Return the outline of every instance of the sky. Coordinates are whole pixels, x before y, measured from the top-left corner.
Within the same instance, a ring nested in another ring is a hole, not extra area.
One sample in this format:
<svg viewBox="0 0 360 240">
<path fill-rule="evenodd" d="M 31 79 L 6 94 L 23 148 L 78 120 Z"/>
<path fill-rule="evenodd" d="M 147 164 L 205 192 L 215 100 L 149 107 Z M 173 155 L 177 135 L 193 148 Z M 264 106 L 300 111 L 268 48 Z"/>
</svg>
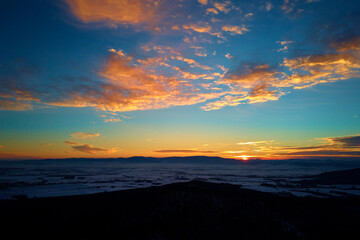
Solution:
<svg viewBox="0 0 360 240">
<path fill-rule="evenodd" d="M 195 0 L 55 0 L 0 0 L 0 159 L 71 158 L 110 158 L 140 156 L 162 157 L 202 155 L 241 159 L 335 158 L 342 157 L 360 157 L 360 1 L 307 0 L 251 1 Z"/>
</svg>

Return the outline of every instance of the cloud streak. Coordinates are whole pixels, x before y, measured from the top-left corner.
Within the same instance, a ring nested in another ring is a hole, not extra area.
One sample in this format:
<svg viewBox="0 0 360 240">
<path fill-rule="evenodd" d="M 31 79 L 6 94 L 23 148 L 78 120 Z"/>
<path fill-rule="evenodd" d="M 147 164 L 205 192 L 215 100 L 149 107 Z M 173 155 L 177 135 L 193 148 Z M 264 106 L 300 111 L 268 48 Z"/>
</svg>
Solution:
<svg viewBox="0 0 360 240">
<path fill-rule="evenodd" d="M 339 42 L 335 41 L 331 43 L 332 51 L 325 54 L 311 55 L 289 59 L 285 58 L 278 68 L 285 67 L 285 70 L 281 71 L 266 64 L 252 65 L 242 65 L 226 74 L 227 75 L 216 83 L 228 85 L 232 89 L 232 93 L 226 95 L 220 100 L 205 105 L 202 108 L 207 111 L 220 109 L 226 106 L 234 106 L 245 103 L 258 103 L 270 101 L 275 101 L 285 94 L 283 90 L 289 91 L 289 88 L 296 89 L 302 89 L 311 87 L 320 84 L 329 83 L 350 78 L 359 76 L 360 64 L 360 51 L 358 46 L 360 37 L 355 37 Z M 286 46 L 289 42 L 279 42 Z"/>
<path fill-rule="evenodd" d="M 35 67 L 22 65 L 5 76 L 0 76 L 0 109 L 4 110 L 23 111 L 30 110 L 37 106 L 80 107 L 91 107 L 104 111 L 120 112 L 166 108 L 204 103 L 200 108 L 206 111 L 216 110 L 229 106 L 237 106 L 241 104 L 253 104 L 279 100 L 284 95 L 294 90 L 307 88 L 359 76 L 360 62 L 360 37 L 354 34 L 349 37 L 333 38 L 324 49 L 324 53 L 310 54 L 285 58 L 275 63 L 263 63 L 251 64 L 243 62 L 228 71 L 216 56 L 204 63 L 211 54 L 206 54 L 206 48 L 202 53 L 191 41 L 207 40 L 205 45 L 227 40 L 224 38 L 242 35 L 249 31 L 245 24 L 224 19 L 214 19 L 204 13 L 203 18 L 196 18 L 188 14 L 185 5 L 174 4 L 176 14 L 168 21 L 164 21 L 163 17 L 169 17 L 172 10 L 168 8 L 158 16 L 157 12 L 163 9 L 164 1 L 133 0 L 103 1 L 77 0 L 66 0 L 71 12 L 80 20 L 86 23 L 103 22 L 116 25 L 121 24 L 136 26 L 143 25 L 155 25 L 158 21 L 166 23 L 172 34 L 178 32 L 182 39 L 189 39 L 189 42 L 183 42 L 177 47 L 150 43 L 129 54 L 122 49 L 109 48 L 108 56 L 97 63 L 99 67 L 92 71 L 97 73 L 91 77 L 83 78 L 60 79 L 61 84 L 33 85 L 27 79 L 35 80 Z M 203 11 L 212 8 L 222 15 L 231 15 L 230 10 L 237 10 L 230 2 L 200 1 L 196 5 Z M 239 59 L 234 52 L 227 50 L 221 54 L 229 59 L 228 64 L 234 63 Z M 293 41 L 278 41 L 281 47 L 278 51 L 285 52 Z M 283 1 L 283 11 L 289 11 L 296 1 Z M 105 122 L 120 122 L 121 118 L 108 118 Z M 164 35 L 168 34 L 163 26 L 159 26 Z M 267 10 L 273 8 L 272 4 L 267 3 Z M 186 10 L 177 12 L 179 7 Z M 180 26 L 180 18 L 184 20 Z M 207 52 L 216 52 L 216 49 Z M 222 66 L 222 71 L 217 66 Z"/>
<path fill-rule="evenodd" d="M 177 149 L 173 150 L 157 150 L 153 152 L 160 153 L 215 153 L 218 151 L 214 151 L 200 150 L 194 150 L 180 149 Z"/>
<path fill-rule="evenodd" d="M 119 24 L 141 25 L 145 25 L 153 27 L 160 21 L 163 15 L 162 11 L 160 11 L 160 1 L 142 0 L 108 0 L 96 1 L 90 0 L 65 0 L 69 7 L 73 15 L 81 21 L 85 23 L 103 22 L 110 26 L 115 26 Z"/>
<path fill-rule="evenodd" d="M 318 150 L 316 151 L 301 151 L 286 153 L 280 153 L 277 155 L 296 156 L 309 156 L 313 157 L 320 156 L 325 156 L 329 157 L 334 156 L 355 157 L 360 157 L 360 151 L 351 151 L 333 150 Z"/>
<path fill-rule="evenodd" d="M 64 141 L 66 144 L 73 145 L 78 145 L 78 143 L 71 141 L 66 141 L 68 140 Z"/>
<path fill-rule="evenodd" d="M 93 154 L 100 152 L 108 152 L 109 150 L 102 148 L 93 147 L 92 145 L 88 144 L 82 144 L 84 145 L 80 145 L 72 146 L 72 147 L 74 150 L 86 153 Z"/>
<path fill-rule="evenodd" d="M 111 154 L 116 152 L 119 150 L 116 148 L 107 149 L 103 148 L 95 147 L 94 146 L 90 144 L 76 143 L 78 142 L 68 141 L 63 141 L 67 144 L 71 145 L 71 147 L 73 150 L 81 152 L 90 154 L 94 154 L 103 152 L 104 153 Z"/>
<path fill-rule="evenodd" d="M 235 26 L 227 25 L 222 27 L 222 30 L 226 32 L 229 32 L 233 35 L 237 34 L 240 35 L 244 34 L 244 33 L 249 31 L 244 25 L 242 26 Z"/>
<path fill-rule="evenodd" d="M 351 135 L 353 136 L 334 137 L 316 138 L 316 140 L 324 142 L 326 144 L 312 146 L 290 147 L 279 148 L 278 150 L 284 151 L 277 154 L 277 155 L 298 156 L 326 156 L 330 157 L 333 156 L 356 157 L 360 157 L 360 135 Z"/>
<path fill-rule="evenodd" d="M 160 48 L 156 47 L 155 50 L 160 52 L 158 57 L 138 61 L 129 57 L 123 53 L 121 54 L 112 51 L 110 56 L 103 69 L 99 70 L 99 74 L 105 81 L 105 82 L 93 88 L 83 89 L 80 91 L 73 89 L 68 93 L 69 97 L 48 103 L 55 106 L 80 107 L 90 106 L 105 111 L 129 111 L 167 108 L 173 106 L 191 105 L 219 97 L 224 94 L 220 92 L 206 93 L 194 88 L 195 83 L 190 83 L 184 80 L 189 79 L 207 78 L 211 75 L 205 74 L 196 74 L 185 72 L 179 67 L 172 66 L 167 62 L 172 59 L 182 61 L 202 69 L 205 67 L 190 59 L 174 55 L 174 49 Z M 176 72 L 168 77 L 152 70 L 159 67 L 167 67 Z M 160 56 L 164 54 L 170 54 L 170 56 Z"/>
<path fill-rule="evenodd" d="M 191 105 L 215 99 L 217 100 L 206 104 L 200 108 L 207 111 L 220 109 L 227 106 L 235 106 L 246 103 L 251 104 L 277 100 L 292 89 L 296 90 L 355 77 L 359 75 L 360 61 L 359 37 L 339 41 L 333 41 L 330 45 L 332 49 L 329 53 L 297 57 L 290 59 L 285 58 L 278 66 L 271 66 L 267 64 L 243 64 L 225 74 L 217 73 L 214 69 L 199 63 L 193 59 L 185 57 L 174 48 L 161 46 L 144 47 L 145 52 L 156 51 L 156 56 L 139 60 L 127 55 L 124 51 L 111 49 L 109 58 L 98 72 L 103 81 L 94 81 L 87 85 L 76 85 L 63 89 L 57 87 L 55 92 L 51 97 L 25 89 L 10 87 L 6 82 L 1 84 L 9 91 L 0 92 L 0 108 L 7 110 L 15 110 L 20 111 L 33 109 L 33 102 L 54 106 L 71 107 L 93 107 L 105 111 L 129 111 L 166 108 L 176 106 Z M 179 61 L 189 65 L 186 72 L 184 67 L 173 61 Z M 213 81 L 211 83 L 197 82 L 190 82 L 189 80 Z M 170 70 L 165 74 L 158 69 L 166 68 Z M 284 46 L 290 42 L 283 42 Z M 198 69 L 199 73 L 192 69 Z"/>
<path fill-rule="evenodd" d="M 74 132 L 74 133 L 69 136 L 71 136 L 76 139 L 83 139 L 92 138 L 100 136 L 100 134 L 98 133 L 86 133 L 78 132 Z"/>
</svg>

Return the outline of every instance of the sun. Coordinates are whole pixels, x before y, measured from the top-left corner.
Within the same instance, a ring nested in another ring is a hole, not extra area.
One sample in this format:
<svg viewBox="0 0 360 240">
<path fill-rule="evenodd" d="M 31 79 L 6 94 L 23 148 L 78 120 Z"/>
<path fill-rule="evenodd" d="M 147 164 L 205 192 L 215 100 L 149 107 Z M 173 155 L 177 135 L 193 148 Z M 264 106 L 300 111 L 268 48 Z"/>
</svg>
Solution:
<svg viewBox="0 0 360 240">
<path fill-rule="evenodd" d="M 250 159 L 248 158 L 252 156 L 242 155 L 241 156 L 237 156 L 235 157 L 244 161 L 248 161 L 246 160 Z"/>
</svg>

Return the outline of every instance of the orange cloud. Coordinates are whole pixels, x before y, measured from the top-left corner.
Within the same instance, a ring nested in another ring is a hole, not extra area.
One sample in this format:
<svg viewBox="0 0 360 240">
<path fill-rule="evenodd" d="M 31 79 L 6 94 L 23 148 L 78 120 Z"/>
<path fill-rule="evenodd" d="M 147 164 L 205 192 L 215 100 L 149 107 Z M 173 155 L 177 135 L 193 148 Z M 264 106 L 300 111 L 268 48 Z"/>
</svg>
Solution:
<svg viewBox="0 0 360 240">
<path fill-rule="evenodd" d="M 227 53 L 225 56 L 226 58 L 231 59 L 233 58 L 230 53 Z"/>
<path fill-rule="evenodd" d="M 291 147 L 280 147 L 276 149 L 278 151 L 273 155 L 282 156 L 303 156 L 305 157 L 310 156 L 315 157 L 313 156 L 328 157 L 337 156 L 337 157 L 341 156 L 346 157 L 360 157 L 360 136 L 358 133 L 357 135 L 337 137 L 315 138 L 315 140 L 324 142 L 322 145 L 309 146 Z"/>
<path fill-rule="evenodd" d="M 261 84 L 252 88 L 247 97 L 247 100 L 248 98 L 250 104 L 254 103 L 258 103 L 270 101 L 274 101 L 279 99 L 283 94 L 284 93 L 277 91 L 279 90 L 270 90 L 268 89 L 272 86 L 270 85 L 265 84 Z"/>
<path fill-rule="evenodd" d="M 128 57 L 125 53 L 116 51 L 111 51 L 111 55 L 103 68 L 99 71 L 99 75 L 105 79 L 103 83 L 99 84 L 94 88 L 83 89 L 79 91 L 74 90 L 68 93 L 68 98 L 48 103 L 49 105 L 80 107 L 90 106 L 105 111 L 128 111 L 167 108 L 173 106 L 191 105 L 202 102 L 222 96 L 224 93 L 202 93 L 199 88 L 194 87 L 194 83 L 189 83 L 182 79 L 199 79 L 213 77 L 208 74 L 196 74 L 184 71 L 177 67 L 173 67 L 166 62 L 174 55 L 166 56 L 159 56 L 149 59 L 139 61 Z M 178 78 L 174 75 L 166 76 L 159 73 L 155 69 L 159 66 L 167 66 L 181 74 Z M 155 50 L 160 54 L 172 54 L 176 52 L 174 49 L 170 48 L 156 46 L 150 47 L 144 47 L 145 51 Z M 180 60 L 199 67 L 205 68 L 193 60 L 181 57 Z M 175 55 L 174 59 L 178 58 Z"/>
<path fill-rule="evenodd" d="M 119 149 L 115 148 L 107 149 L 95 147 L 89 144 L 86 144 L 78 143 L 71 141 L 63 141 L 67 144 L 71 145 L 71 148 L 77 151 L 78 151 L 86 153 L 93 154 L 100 152 L 105 152 L 109 154 L 119 151 L 117 150 Z"/>
<path fill-rule="evenodd" d="M 24 111 L 33 109 L 33 105 L 32 105 L 31 101 L 40 102 L 40 99 L 34 96 L 34 94 L 29 90 L 20 89 L 20 87 L 15 86 L 12 84 L 7 84 L 9 85 L 0 86 L 2 87 L 4 92 L 3 93 L 0 89 L 0 110 L 1 110 Z"/>
<path fill-rule="evenodd" d="M 221 79 L 221 83 L 230 84 L 237 85 L 235 86 L 240 86 L 243 88 L 250 88 L 256 85 L 263 83 L 270 83 L 277 80 L 278 79 L 277 74 L 278 76 L 278 72 L 270 68 L 270 66 L 266 64 L 261 64 L 263 65 L 251 66 L 247 65 L 243 66 L 244 70 L 242 72 L 238 73 L 237 71 L 233 71 L 228 74 L 227 77 L 222 80 Z"/>
<path fill-rule="evenodd" d="M 195 52 L 195 55 L 201 57 L 205 57 L 208 55 L 206 53 L 202 52 Z"/>
<path fill-rule="evenodd" d="M 228 2 L 223 3 L 215 2 L 214 5 L 214 7 L 218 10 L 222 12 L 227 13 L 230 11 L 229 4 Z"/>
<path fill-rule="evenodd" d="M 289 47 L 288 45 L 295 42 L 291 41 L 278 41 L 276 42 L 282 46 L 282 48 L 278 49 L 277 52 L 287 52 L 287 51 Z"/>
<path fill-rule="evenodd" d="M 199 24 L 189 24 L 187 25 L 183 25 L 183 29 L 190 30 L 192 30 L 196 32 L 203 33 L 207 33 L 211 34 L 211 30 L 212 30 L 211 26 L 207 24 L 197 25 Z"/>
<path fill-rule="evenodd" d="M 177 25 L 175 25 L 170 28 L 173 30 L 180 30 L 180 27 Z"/>
<path fill-rule="evenodd" d="M 248 66 L 245 66 L 245 73 L 238 73 L 235 71 L 231 72 L 226 76 L 222 79 L 217 82 L 219 84 L 225 84 L 229 86 L 232 90 L 229 95 L 224 96 L 223 98 L 217 101 L 208 103 L 201 108 L 206 111 L 213 110 L 217 110 L 222 108 L 226 106 L 236 106 L 240 104 L 247 103 L 251 104 L 278 100 L 283 94 L 282 92 L 276 89 L 271 90 L 273 81 L 278 81 L 279 73 L 271 69 L 269 65 L 264 64 L 252 67 Z"/>
<path fill-rule="evenodd" d="M 182 61 L 192 66 L 192 67 L 196 67 L 201 68 L 205 70 L 209 70 L 213 69 L 209 67 L 204 65 L 199 64 L 199 63 L 192 59 L 181 57 L 183 56 L 171 56 L 171 59 L 175 59 L 181 61 Z M 202 54 L 201 56 L 203 56 Z"/>
<path fill-rule="evenodd" d="M 271 67 L 267 64 L 249 65 L 243 64 L 240 69 L 229 70 L 223 66 L 214 64 L 214 68 L 222 69 L 223 73 L 214 72 L 213 68 L 203 65 L 191 58 L 182 56 L 181 51 L 172 47 L 148 44 L 140 48 L 153 56 L 148 58 L 136 59 L 137 54 L 129 55 L 123 50 L 109 49 L 109 56 L 98 71 L 98 76 L 96 80 L 87 79 L 86 84 L 60 85 L 53 89 L 46 89 L 51 95 L 37 92 L 21 84 L 0 83 L 0 109 L 21 111 L 33 109 L 33 102 L 54 106 L 75 107 L 92 107 L 105 111 L 129 111 L 166 108 L 174 106 L 192 105 L 210 100 L 217 99 L 202 107 L 205 111 L 220 109 L 226 106 L 235 106 L 246 103 L 258 103 L 277 100 L 292 89 L 298 89 L 310 87 L 318 84 L 347 79 L 359 75 L 360 63 L 360 38 L 344 39 L 333 42 L 327 53 L 319 55 L 310 55 L 289 59 L 285 59 L 277 66 Z M 210 25 L 202 24 L 198 30 L 212 34 Z M 204 48 L 196 46 L 189 46 L 196 54 Z M 120 118 L 111 117 L 105 122 L 120 122 Z M 183 28 L 196 29 L 199 26 L 190 24 Z M 286 46 L 291 41 L 281 41 L 280 46 Z M 229 32 L 238 31 L 229 27 L 235 27 L 227 24 Z M 232 58 L 229 52 L 225 57 Z M 187 64 L 180 64 L 175 61 L 180 61 Z"/>
<path fill-rule="evenodd" d="M 70 145 L 78 145 L 78 143 L 71 141 L 63 141 L 66 143 Z"/>
<path fill-rule="evenodd" d="M 281 144 L 281 143 L 274 140 L 258 141 L 240 142 L 236 144 L 239 145 L 238 149 L 234 149 L 221 152 L 227 155 L 232 155 L 232 157 L 236 157 L 233 154 L 243 153 L 255 157 L 265 158 L 269 159 L 274 158 L 281 158 L 304 157 L 304 158 L 313 157 L 360 157 L 360 134 L 355 135 L 338 137 L 314 138 L 325 143 L 321 145 L 303 146 L 292 146 L 294 147 L 286 146 L 275 146 Z"/>
<path fill-rule="evenodd" d="M 180 74 L 181 78 L 195 80 L 203 78 L 205 79 L 206 78 L 210 76 L 207 74 L 196 74 L 188 72 L 182 70 L 178 67 L 174 66 L 173 68 L 172 66 L 172 69 L 178 71 Z"/>
<path fill-rule="evenodd" d="M 193 150 L 182 149 L 178 150 L 157 150 L 153 152 L 162 153 L 216 153 L 216 151 L 199 150 Z"/>
<path fill-rule="evenodd" d="M 350 52 L 341 53 L 337 52 L 338 53 L 331 53 L 323 55 L 316 55 L 291 59 L 285 59 L 283 65 L 284 66 L 289 68 L 292 72 L 284 81 L 275 84 L 280 87 L 291 87 L 298 89 L 309 87 L 322 83 L 332 82 L 347 79 L 358 75 L 358 72 L 360 68 L 360 59 L 358 54 Z"/>
<path fill-rule="evenodd" d="M 227 95 L 225 96 L 221 99 L 214 102 L 207 103 L 206 105 L 201 107 L 203 110 L 207 111 L 214 110 L 218 110 L 224 107 L 229 106 L 235 106 L 246 103 L 250 104 L 267 102 L 268 101 L 275 101 L 279 99 L 282 95 L 285 95 L 281 92 L 277 92 L 276 90 L 271 91 L 267 89 L 262 89 L 261 87 L 261 91 L 257 90 L 255 92 L 251 91 L 250 93 L 245 91 L 241 92 L 239 92 L 235 95 Z"/>
<path fill-rule="evenodd" d="M 207 5 L 208 4 L 208 0 L 198 0 L 199 3 L 203 5 Z"/>
<path fill-rule="evenodd" d="M 315 140 L 319 141 L 323 141 L 327 144 L 320 146 L 330 146 L 332 147 L 337 146 L 349 148 L 360 148 L 360 134 L 355 135 L 342 137 L 333 137 L 319 138 L 315 138 Z"/>
<path fill-rule="evenodd" d="M 186 30 L 191 30 L 200 33 L 206 33 L 219 38 L 224 39 L 220 32 L 214 32 L 213 33 L 212 28 L 208 23 L 204 23 L 202 22 L 198 24 L 193 23 L 181 26 Z M 190 39 L 189 39 L 185 41 L 188 42 L 190 42 Z"/>
<path fill-rule="evenodd" d="M 222 30 L 225 31 L 229 32 L 234 35 L 237 34 L 241 35 L 244 34 L 244 33 L 249 31 L 244 25 L 242 26 L 237 26 L 227 25 L 222 27 Z"/>
<path fill-rule="evenodd" d="M 209 103 L 201 108 L 207 111 L 220 109 L 226 106 L 235 106 L 244 103 L 257 103 L 277 100 L 286 93 L 281 90 L 285 88 L 301 89 L 310 87 L 321 83 L 325 83 L 348 79 L 352 77 L 359 76 L 360 62 L 360 46 L 358 48 L 359 38 L 354 38 L 346 41 L 336 42 L 331 45 L 336 50 L 329 53 L 320 55 L 312 55 L 290 59 L 286 59 L 279 65 L 287 68 L 286 71 L 276 71 L 266 64 L 254 66 L 242 66 L 242 72 L 236 69 L 230 72 L 223 78 L 217 81 L 217 84 L 226 84 L 232 89 L 232 93 L 225 95 L 222 99 Z M 285 46 L 292 41 L 283 41 L 279 44 Z"/>
<path fill-rule="evenodd" d="M 0 110 L 5 110 L 20 111 L 24 111 L 33 109 L 33 106 L 29 102 L 16 100 L 14 99 L 2 99 L 0 96 Z"/>
<path fill-rule="evenodd" d="M 73 132 L 75 133 L 71 134 L 72 137 L 78 139 L 84 139 L 96 137 L 100 136 L 100 134 L 96 133 L 87 133 L 77 132 Z"/>
<path fill-rule="evenodd" d="M 314 151 L 302 151 L 287 153 L 279 153 L 279 155 L 296 156 L 308 156 L 315 157 L 319 156 L 324 157 L 340 156 L 345 157 L 360 157 L 360 151 L 351 151 L 333 150 L 318 150 Z"/>
<path fill-rule="evenodd" d="M 81 21 L 86 23 L 97 22 L 104 22 L 109 25 L 124 24 L 138 25 L 140 24 L 153 26 L 158 23 L 162 16 L 162 11 L 160 11 L 159 1 L 145 0 L 104 0 L 100 1 L 88 0 L 64 0 L 69 6 L 72 13 Z"/>
<path fill-rule="evenodd" d="M 360 38 L 359 36 L 351 39 L 343 39 L 335 41 L 330 45 L 334 48 L 339 52 L 355 51 L 359 51 L 360 49 Z"/>
<path fill-rule="evenodd" d="M 126 115 L 121 115 L 121 117 L 128 119 L 133 119 L 133 117 L 125 116 Z"/>
<path fill-rule="evenodd" d="M 208 8 L 206 11 L 206 13 L 212 13 L 217 15 L 219 12 L 214 8 Z"/>
<path fill-rule="evenodd" d="M 1 93 L 0 91 L 0 98 L 9 98 L 14 99 L 20 101 L 24 100 L 25 101 L 40 101 L 40 99 L 34 96 L 33 95 L 29 90 L 22 90 L 18 88 L 11 86 L 10 89 L 11 91 L 6 92 L 8 93 Z"/>
<path fill-rule="evenodd" d="M 114 123 L 117 122 L 121 122 L 122 120 L 118 118 L 111 118 L 109 119 L 105 119 L 104 122 L 106 123 L 110 122 Z"/>
<path fill-rule="evenodd" d="M 113 153 L 117 151 L 117 149 L 115 148 L 108 150 L 108 149 L 93 147 L 92 145 L 88 144 L 82 144 L 84 145 L 80 145 L 72 146 L 72 147 L 74 150 L 82 152 L 91 154 L 95 154 L 99 152 L 102 152 Z"/>
<path fill-rule="evenodd" d="M 275 141 L 272 140 L 270 141 L 257 141 L 243 142 L 235 143 L 238 145 L 252 145 L 265 144 L 269 144 Z"/>
<path fill-rule="evenodd" d="M 17 59 L 19 60 L 15 60 L 9 61 L 6 64 L 2 63 L 2 70 L 0 73 L 0 110 L 24 111 L 33 109 L 34 102 L 40 102 L 39 93 L 37 88 L 32 86 L 33 80 L 36 80 L 38 78 L 39 70 L 35 65 L 30 64 L 26 61 Z"/>
</svg>

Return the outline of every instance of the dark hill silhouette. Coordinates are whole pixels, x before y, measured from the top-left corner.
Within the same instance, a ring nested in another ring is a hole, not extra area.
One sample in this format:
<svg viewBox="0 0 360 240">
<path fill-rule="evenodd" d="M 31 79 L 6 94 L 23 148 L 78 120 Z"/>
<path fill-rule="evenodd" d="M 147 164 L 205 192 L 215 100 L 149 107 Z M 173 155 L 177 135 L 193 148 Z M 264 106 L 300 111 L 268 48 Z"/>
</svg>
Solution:
<svg viewBox="0 0 360 240">
<path fill-rule="evenodd" d="M 337 171 L 327 172 L 312 176 L 309 177 L 314 179 L 301 180 L 302 185 L 303 184 L 314 185 L 320 184 L 324 185 L 341 184 L 359 185 L 360 183 L 360 168 L 356 168 L 356 169 L 345 170 L 341 171 Z"/>
<path fill-rule="evenodd" d="M 360 234 L 359 224 L 360 210 L 360 202 L 358 197 L 339 199 L 329 199 L 284 197 L 277 195 L 244 189 L 238 186 L 226 184 L 218 184 L 196 181 L 184 183 L 177 183 L 158 187 L 66 197 L 12 200 L 4 200 L 0 201 L 1 210 L 0 215 L 1 239 L 17 239 L 25 234 L 26 238 L 45 239 L 278 239 L 352 239 Z"/>
</svg>

